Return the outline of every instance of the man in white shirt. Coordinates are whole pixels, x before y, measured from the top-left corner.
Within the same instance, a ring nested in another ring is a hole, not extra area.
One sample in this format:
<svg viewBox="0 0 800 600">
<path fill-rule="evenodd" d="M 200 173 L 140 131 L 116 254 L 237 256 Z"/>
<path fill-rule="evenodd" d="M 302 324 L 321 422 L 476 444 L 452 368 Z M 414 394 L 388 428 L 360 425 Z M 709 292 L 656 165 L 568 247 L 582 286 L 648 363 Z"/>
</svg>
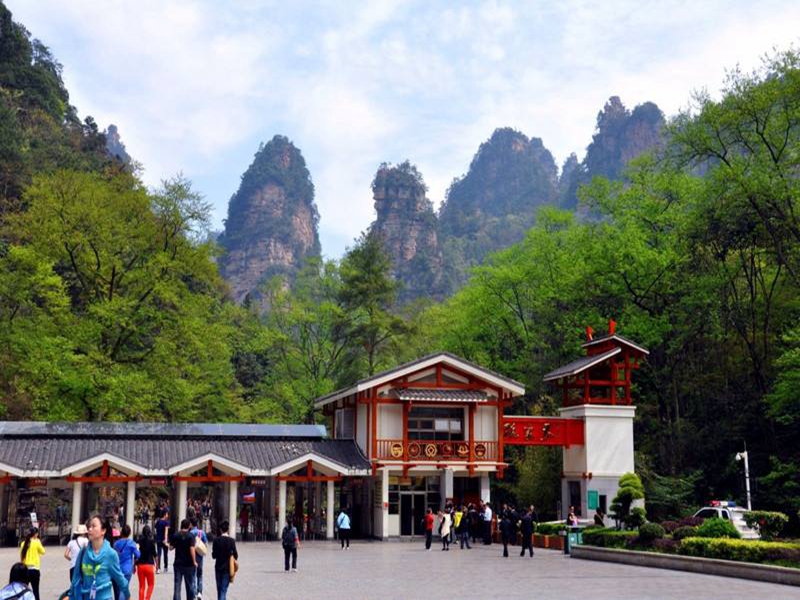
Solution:
<svg viewBox="0 0 800 600">
<path fill-rule="evenodd" d="M 484 545 L 491 545 L 491 526 L 492 518 L 493 514 L 490 506 L 487 502 L 484 507 L 483 518 L 484 522 L 483 524 L 484 528 L 483 533 L 484 531 Z"/>
</svg>

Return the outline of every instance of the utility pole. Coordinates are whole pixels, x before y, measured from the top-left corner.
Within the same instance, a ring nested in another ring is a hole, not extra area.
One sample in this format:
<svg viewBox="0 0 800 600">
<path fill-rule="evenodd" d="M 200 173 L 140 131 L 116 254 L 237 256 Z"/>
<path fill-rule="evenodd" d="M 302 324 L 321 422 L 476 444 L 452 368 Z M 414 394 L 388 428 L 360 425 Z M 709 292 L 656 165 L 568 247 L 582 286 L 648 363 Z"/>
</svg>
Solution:
<svg viewBox="0 0 800 600">
<path fill-rule="evenodd" d="M 736 461 L 744 461 L 745 475 L 746 490 L 747 506 L 748 511 L 752 511 L 749 468 L 748 453 L 746 449 L 744 452 L 738 453 L 736 455 Z"/>
</svg>

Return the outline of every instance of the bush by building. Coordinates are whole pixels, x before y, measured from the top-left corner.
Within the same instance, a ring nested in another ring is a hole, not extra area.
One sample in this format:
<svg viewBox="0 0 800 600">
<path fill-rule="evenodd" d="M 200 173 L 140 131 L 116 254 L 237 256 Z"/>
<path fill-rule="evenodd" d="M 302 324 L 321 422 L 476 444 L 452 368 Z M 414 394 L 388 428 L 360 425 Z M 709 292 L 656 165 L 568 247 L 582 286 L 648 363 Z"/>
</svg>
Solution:
<svg viewBox="0 0 800 600">
<path fill-rule="evenodd" d="M 744 513 L 744 520 L 749 527 L 758 531 L 763 540 L 769 541 L 779 536 L 785 526 L 788 522 L 788 516 L 780 512 L 762 511 L 749 511 Z"/>
<path fill-rule="evenodd" d="M 717 518 L 711 518 L 704 521 L 697 529 L 695 536 L 705 538 L 725 538 L 740 539 L 741 535 L 731 521 Z"/>
<path fill-rule="evenodd" d="M 725 538 L 709 538 L 691 537 L 683 540 L 679 549 L 679 553 L 684 555 L 756 563 L 773 563 L 791 567 L 800 568 L 800 544 L 731 539 Z"/>
</svg>

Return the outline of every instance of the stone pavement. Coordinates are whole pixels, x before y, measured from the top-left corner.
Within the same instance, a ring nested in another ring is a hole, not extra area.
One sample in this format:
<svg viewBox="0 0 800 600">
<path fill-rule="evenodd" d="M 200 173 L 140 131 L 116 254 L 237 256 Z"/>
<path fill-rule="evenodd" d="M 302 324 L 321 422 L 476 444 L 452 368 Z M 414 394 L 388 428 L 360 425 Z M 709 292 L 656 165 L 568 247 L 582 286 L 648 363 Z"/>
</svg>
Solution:
<svg viewBox="0 0 800 600">
<path fill-rule="evenodd" d="M 443 552 L 435 542 L 431 552 L 425 552 L 421 543 L 354 542 L 350 551 L 341 551 L 338 545 L 327 542 L 310 542 L 299 548 L 298 573 L 283 573 L 283 551 L 278 542 L 260 543 L 239 544 L 241 570 L 228 595 L 229 600 L 255 600 L 282 598 L 340 600 L 344 599 L 499 598 L 618 600 L 651 598 L 721 600 L 752 598 L 773 600 L 800 599 L 800 589 L 788 586 L 655 569 L 571 559 L 555 551 L 537 550 L 535 558 L 519 558 L 519 547 L 510 547 L 511 557 L 503 560 L 501 545 Z M 41 600 L 55 600 L 68 585 L 68 563 L 63 557 L 63 547 L 48 546 L 42 561 Z M 154 600 L 172 599 L 173 574 L 157 575 Z M 0 578 L 5 583 L 11 565 L 18 556 L 13 548 L 2 548 L 0 552 Z M 210 560 L 206 567 L 204 600 L 216 600 L 216 594 Z M 135 575 L 132 584 L 133 599 L 139 598 Z"/>
</svg>

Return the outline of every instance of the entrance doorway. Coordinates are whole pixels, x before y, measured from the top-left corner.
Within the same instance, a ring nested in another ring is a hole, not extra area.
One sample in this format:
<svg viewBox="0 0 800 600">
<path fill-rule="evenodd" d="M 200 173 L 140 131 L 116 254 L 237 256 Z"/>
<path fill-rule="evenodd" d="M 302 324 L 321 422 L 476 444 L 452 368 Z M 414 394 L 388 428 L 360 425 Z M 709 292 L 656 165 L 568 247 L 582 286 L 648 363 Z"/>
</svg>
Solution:
<svg viewBox="0 0 800 600">
<path fill-rule="evenodd" d="M 426 504 L 426 492 L 400 492 L 400 535 L 405 536 L 419 536 L 424 535 L 424 526 L 422 521 L 425 514 Z"/>
</svg>

